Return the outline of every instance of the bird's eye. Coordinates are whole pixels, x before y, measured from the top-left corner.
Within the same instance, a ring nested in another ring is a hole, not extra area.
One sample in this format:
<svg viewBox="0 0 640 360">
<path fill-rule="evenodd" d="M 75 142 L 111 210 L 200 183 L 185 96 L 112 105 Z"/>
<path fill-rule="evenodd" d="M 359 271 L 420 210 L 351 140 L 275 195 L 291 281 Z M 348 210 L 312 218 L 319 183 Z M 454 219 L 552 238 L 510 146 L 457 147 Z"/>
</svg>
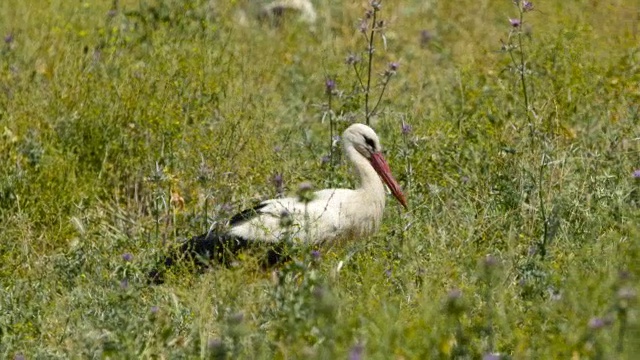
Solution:
<svg viewBox="0 0 640 360">
<path fill-rule="evenodd" d="M 375 145 L 374 141 L 370 138 L 366 136 L 364 136 L 365 143 L 372 149 L 370 150 L 375 150 Z"/>
</svg>

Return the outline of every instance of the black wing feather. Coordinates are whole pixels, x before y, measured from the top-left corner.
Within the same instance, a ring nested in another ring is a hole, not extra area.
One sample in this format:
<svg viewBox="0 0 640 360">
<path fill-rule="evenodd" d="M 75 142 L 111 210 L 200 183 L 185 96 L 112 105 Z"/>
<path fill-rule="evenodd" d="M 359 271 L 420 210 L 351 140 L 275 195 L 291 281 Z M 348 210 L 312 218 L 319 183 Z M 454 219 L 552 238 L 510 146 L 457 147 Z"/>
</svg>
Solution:
<svg viewBox="0 0 640 360">
<path fill-rule="evenodd" d="M 234 226 L 238 225 L 254 218 L 261 214 L 260 210 L 267 206 L 267 202 L 263 202 L 251 208 L 243 210 L 239 213 L 235 214 L 229 221 L 229 226 L 233 227 Z"/>
<path fill-rule="evenodd" d="M 164 258 L 157 267 L 149 272 L 149 282 L 153 284 L 160 284 L 164 282 L 164 270 L 179 263 L 191 264 L 193 268 L 202 271 L 214 263 L 229 265 L 238 253 L 252 246 L 260 245 L 246 239 L 223 232 L 215 231 L 210 231 L 204 234 L 193 237 L 171 250 L 170 254 Z M 232 217 L 229 221 L 229 226 L 235 226 L 254 218 L 260 214 L 260 210 L 267 206 L 267 203 L 261 203 L 252 208 L 244 210 Z M 278 244 L 271 244 L 262 262 L 265 267 L 271 266 L 286 260 L 289 256 L 282 256 L 282 247 Z"/>
</svg>

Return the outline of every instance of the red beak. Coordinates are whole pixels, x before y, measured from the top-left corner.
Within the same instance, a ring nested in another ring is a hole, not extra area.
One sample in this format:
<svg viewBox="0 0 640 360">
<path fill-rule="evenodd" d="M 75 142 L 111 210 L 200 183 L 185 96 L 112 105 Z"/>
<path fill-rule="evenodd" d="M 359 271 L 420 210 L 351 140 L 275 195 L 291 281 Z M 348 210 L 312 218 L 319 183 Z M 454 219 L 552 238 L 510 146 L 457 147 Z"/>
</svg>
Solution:
<svg viewBox="0 0 640 360">
<path fill-rule="evenodd" d="M 388 186 L 395 198 L 408 210 L 408 206 L 404 195 L 401 190 L 399 185 L 391 173 L 390 169 L 388 164 L 380 152 L 377 152 L 372 154 L 370 161 L 371 164 L 375 170 L 382 179 L 384 183 Z"/>
</svg>

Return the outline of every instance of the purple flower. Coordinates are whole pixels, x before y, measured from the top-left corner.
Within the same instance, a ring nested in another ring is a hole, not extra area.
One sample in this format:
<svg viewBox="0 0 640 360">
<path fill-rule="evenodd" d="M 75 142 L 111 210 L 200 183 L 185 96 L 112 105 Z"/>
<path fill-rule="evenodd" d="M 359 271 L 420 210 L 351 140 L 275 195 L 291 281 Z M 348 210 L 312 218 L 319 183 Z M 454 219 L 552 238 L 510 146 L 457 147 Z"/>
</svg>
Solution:
<svg viewBox="0 0 640 360">
<path fill-rule="evenodd" d="M 127 279 L 123 279 L 120 283 L 120 287 L 123 291 L 124 290 L 128 289 L 129 285 L 129 283 Z"/>
<path fill-rule="evenodd" d="M 330 156 L 328 155 L 324 155 L 323 157 L 322 155 L 321 162 L 323 164 L 328 164 L 330 161 Z"/>
<path fill-rule="evenodd" d="M 150 312 L 155 315 L 156 314 L 159 312 L 159 307 L 157 306 L 153 306 L 150 308 Z"/>
<path fill-rule="evenodd" d="M 389 65 L 389 70 L 393 72 L 396 72 L 398 70 L 399 66 L 400 65 L 396 62 L 391 62 Z"/>
<path fill-rule="evenodd" d="M 116 16 L 117 14 L 117 10 L 115 9 L 110 9 L 107 13 L 107 17 L 110 18 L 112 18 Z"/>
<path fill-rule="evenodd" d="M 433 36 L 431 32 L 427 30 L 422 30 L 420 33 L 420 42 L 421 46 L 425 47 L 426 46 L 430 43 L 433 38 Z"/>
<path fill-rule="evenodd" d="M 282 190 L 283 186 L 283 178 L 282 174 L 278 173 L 276 173 L 273 177 L 272 181 L 273 181 L 274 186 L 275 186 L 277 191 L 278 191 Z"/>
<path fill-rule="evenodd" d="M 364 350 L 364 346 L 360 343 L 355 344 L 350 350 L 348 359 L 351 360 L 361 360 L 363 357 Z"/>
<path fill-rule="evenodd" d="M 19 353 L 18 353 L 14 355 L 14 360 L 25 360 L 26 358 L 23 354 Z"/>
<path fill-rule="evenodd" d="M 462 294 L 461 290 L 457 289 L 453 289 L 449 291 L 445 304 L 445 308 L 448 314 L 457 316 L 462 313 L 465 309 L 464 303 L 462 299 Z"/>
<path fill-rule="evenodd" d="M 390 269 L 386 269 L 385 272 L 386 277 L 390 278 L 392 275 L 392 270 Z"/>
<path fill-rule="evenodd" d="M 4 38 L 5 45 L 6 44 L 10 44 L 14 41 L 14 37 L 13 33 L 8 33 Z"/>
<path fill-rule="evenodd" d="M 638 169 L 634 171 L 632 175 L 633 178 L 640 180 L 640 169 Z"/>
<path fill-rule="evenodd" d="M 528 1 L 523 1 L 522 6 L 523 11 L 525 12 L 532 11 L 534 8 L 533 3 Z"/>
<path fill-rule="evenodd" d="M 314 260 L 318 260 L 319 259 L 321 255 L 320 251 L 316 250 L 313 250 L 311 253 L 311 255 Z"/>
<path fill-rule="evenodd" d="M 126 253 L 122 255 L 122 259 L 126 262 L 128 262 L 132 260 L 133 259 L 133 255 L 129 253 Z"/>
<path fill-rule="evenodd" d="M 597 330 L 602 328 L 607 325 L 604 319 L 596 317 L 589 319 L 588 326 L 593 330 Z"/>
<path fill-rule="evenodd" d="M 462 292 L 458 289 L 453 289 L 451 290 L 450 290 L 447 296 L 450 301 L 454 301 L 459 299 L 462 295 Z"/>
<path fill-rule="evenodd" d="M 484 258 L 483 265 L 488 269 L 495 267 L 498 263 L 498 260 L 492 255 L 488 255 Z"/>
<path fill-rule="evenodd" d="M 273 151 L 276 153 L 278 153 L 282 151 L 282 146 L 278 145 L 276 145 L 275 147 L 274 145 Z"/>
<path fill-rule="evenodd" d="M 511 25 L 513 28 L 517 28 L 520 27 L 521 23 L 522 22 L 518 19 L 514 19 L 510 18 L 509 21 Z"/>
<path fill-rule="evenodd" d="M 229 316 L 228 320 L 230 324 L 240 324 L 244 319 L 244 315 L 242 312 L 238 312 L 238 313 L 233 314 L 230 316 Z"/>
<path fill-rule="evenodd" d="M 336 85 L 335 81 L 331 79 L 327 79 L 325 82 L 325 84 L 326 94 L 330 95 L 331 94 L 335 91 Z"/>
<path fill-rule="evenodd" d="M 631 277 L 631 273 L 627 270 L 622 270 L 618 273 L 618 277 L 620 281 L 626 281 L 630 279 Z"/>
<path fill-rule="evenodd" d="M 211 349 L 219 349 L 223 347 L 223 343 L 222 340 L 218 339 L 210 339 L 208 342 L 208 347 Z"/>
<path fill-rule="evenodd" d="M 412 126 L 410 124 L 403 122 L 402 125 L 402 134 L 405 135 L 409 135 L 412 131 Z"/>
</svg>

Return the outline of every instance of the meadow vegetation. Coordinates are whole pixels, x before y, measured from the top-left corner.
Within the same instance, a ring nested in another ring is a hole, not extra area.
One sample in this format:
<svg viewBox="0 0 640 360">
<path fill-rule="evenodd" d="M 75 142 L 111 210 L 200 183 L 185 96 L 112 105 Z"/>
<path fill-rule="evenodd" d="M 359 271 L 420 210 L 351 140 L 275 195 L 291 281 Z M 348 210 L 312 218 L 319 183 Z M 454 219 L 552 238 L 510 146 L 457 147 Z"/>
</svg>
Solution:
<svg viewBox="0 0 640 360">
<path fill-rule="evenodd" d="M 3 0 L 0 4 L 0 320 L 0 358 L 302 358 L 323 359 L 556 358 L 629 359 L 640 352 L 640 322 L 637 297 L 640 268 L 640 172 L 640 98 L 640 14 L 636 0 L 590 1 L 539 1 L 522 13 L 512 1 L 383 1 L 378 16 L 385 21 L 375 40 L 371 94 L 378 94 L 388 75 L 385 92 L 374 114 L 365 114 L 366 96 L 353 69 L 367 61 L 367 43 L 359 29 L 369 1 L 316 1 L 317 21 L 313 26 L 290 17 L 277 24 L 256 20 L 253 1 L 167 0 L 73 1 Z M 353 186 L 354 180 L 332 136 L 366 117 L 380 136 L 392 169 L 408 194 L 409 212 L 389 199 L 379 234 L 314 249 L 300 248 L 290 262 L 265 272 L 249 254 L 232 264 L 196 275 L 187 268 L 175 268 L 162 286 L 148 286 L 146 272 L 171 245 L 201 232 L 260 200 L 295 191 L 301 182 L 310 181 L 316 188 Z M 236 15 L 242 7 L 249 16 L 241 23 Z"/>
</svg>

